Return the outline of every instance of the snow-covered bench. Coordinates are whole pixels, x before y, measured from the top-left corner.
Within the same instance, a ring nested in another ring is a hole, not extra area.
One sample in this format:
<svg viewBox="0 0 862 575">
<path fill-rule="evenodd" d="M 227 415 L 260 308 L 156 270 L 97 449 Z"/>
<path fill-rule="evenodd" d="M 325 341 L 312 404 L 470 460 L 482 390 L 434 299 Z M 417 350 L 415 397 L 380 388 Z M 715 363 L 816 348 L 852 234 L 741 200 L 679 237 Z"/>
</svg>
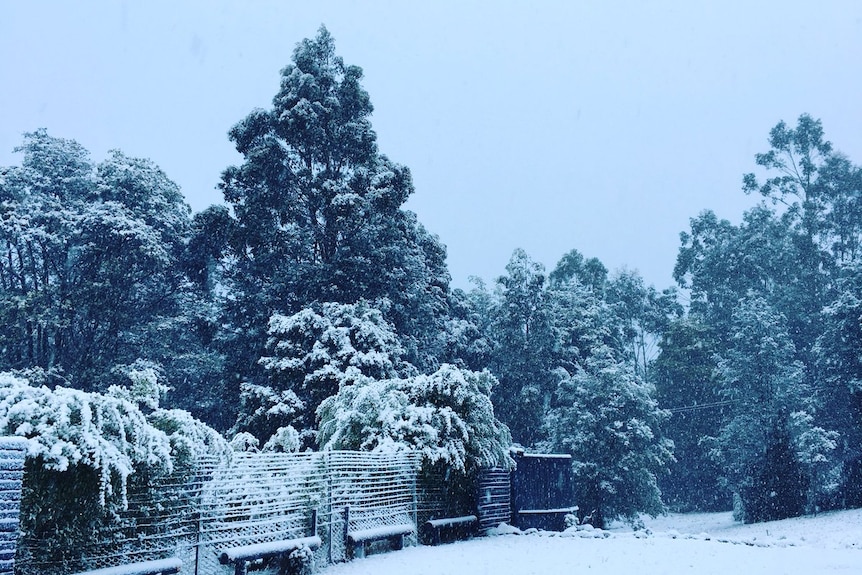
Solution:
<svg viewBox="0 0 862 575">
<path fill-rule="evenodd" d="M 79 573 L 76 575 L 171 575 L 179 573 L 182 566 L 182 561 L 178 558 L 167 558 L 158 560 L 146 561 L 106 568 L 98 569 Z"/>
<path fill-rule="evenodd" d="M 392 549 L 399 550 L 403 548 L 404 540 L 404 536 L 409 535 L 415 532 L 415 526 L 411 523 L 403 523 L 401 524 L 393 525 L 357 530 L 352 530 L 347 532 L 347 545 L 349 558 L 360 558 L 365 557 L 368 544 L 375 541 L 388 540 Z"/>
<path fill-rule="evenodd" d="M 317 534 L 317 513 L 315 509 L 311 515 L 312 536 L 237 546 L 222 549 L 219 555 L 219 562 L 224 565 L 235 564 L 235 575 L 246 575 L 248 568 L 248 563 L 252 561 L 263 560 L 278 558 L 283 561 L 292 553 L 303 548 L 313 551 L 319 548 L 322 544 L 321 539 Z"/>
<path fill-rule="evenodd" d="M 304 547 L 310 550 L 315 550 L 321 546 L 320 536 L 314 535 L 307 537 L 238 546 L 224 549 L 219 556 L 219 562 L 224 565 L 235 564 L 235 575 L 246 575 L 249 562 L 277 557 L 284 558 L 295 551 Z"/>
<path fill-rule="evenodd" d="M 433 519 L 426 521 L 423 525 L 423 533 L 424 539 L 434 545 L 438 545 L 443 541 L 447 541 L 462 538 L 469 537 L 475 534 L 478 523 L 478 518 L 475 514 L 457 517 Z"/>
</svg>

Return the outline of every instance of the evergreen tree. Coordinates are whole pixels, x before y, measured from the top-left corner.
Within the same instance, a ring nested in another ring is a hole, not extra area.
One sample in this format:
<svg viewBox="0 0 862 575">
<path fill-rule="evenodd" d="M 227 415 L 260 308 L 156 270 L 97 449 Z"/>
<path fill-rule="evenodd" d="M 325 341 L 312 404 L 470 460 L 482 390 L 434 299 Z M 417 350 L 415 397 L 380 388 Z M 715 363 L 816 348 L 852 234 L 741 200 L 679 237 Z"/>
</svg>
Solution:
<svg viewBox="0 0 862 575">
<path fill-rule="evenodd" d="M 443 464 L 449 470 L 473 477 L 481 467 L 509 467 L 512 463 L 508 453 L 512 440 L 505 425 L 496 419 L 489 395 L 496 381 L 488 371 L 473 372 L 445 364 L 432 374 L 380 380 L 362 378 L 342 386 L 338 393 L 324 400 L 318 411 L 320 419 L 319 443 L 326 449 L 356 449 L 368 451 L 416 450 L 423 454 L 425 465 Z"/>
<path fill-rule="evenodd" d="M 290 425 L 297 427 L 309 440 L 313 439 L 316 426 L 315 420 L 317 408 L 325 399 L 334 395 L 342 388 L 358 381 L 387 379 L 413 370 L 402 359 L 403 350 L 399 345 L 394 329 L 383 317 L 381 312 L 364 302 L 345 304 L 327 302 L 316 308 L 307 308 L 290 316 L 274 314 L 269 323 L 268 354 L 259 360 L 269 376 L 265 384 L 243 384 L 240 412 L 234 432 L 250 431 L 262 442 L 266 441 L 280 428 Z"/>
<path fill-rule="evenodd" d="M 719 357 L 717 372 L 721 393 L 730 403 L 729 416 L 714 443 L 714 455 L 722 461 L 726 483 L 741 499 L 741 516 L 747 520 L 758 520 L 766 513 L 761 507 L 773 497 L 763 491 L 772 485 L 761 478 L 788 472 L 791 467 L 769 467 L 786 463 L 780 442 L 787 431 L 787 419 L 792 413 L 797 427 L 792 448 L 794 469 L 804 463 L 813 463 L 828 456 L 835 445 L 831 435 L 812 425 L 811 415 L 815 410 L 809 387 L 805 381 L 803 365 L 795 357 L 794 345 L 787 331 L 786 320 L 761 297 L 751 293 L 734 314 L 734 334 L 730 348 Z M 769 508 L 801 510 L 794 502 L 789 499 L 785 502 L 771 502 Z M 769 458 L 764 455 L 768 447 L 776 449 Z M 811 438 L 809 448 L 805 449 L 805 438 Z M 792 499 L 795 492 L 781 494 Z"/>
<path fill-rule="evenodd" d="M 346 65 L 335 51 L 334 40 L 323 26 L 315 37 L 298 43 L 291 63 L 281 72 L 281 86 L 270 110 L 254 110 L 229 132 L 245 162 L 224 171 L 221 187 L 233 214 L 221 272 L 232 296 L 226 301 L 227 320 L 237 335 L 223 339 L 235 378 L 228 393 L 238 395 L 240 383 L 262 384 L 266 379 L 256 360 L 264 353 L 268 323 L 273 312 L 290 315 L 318 302 L 352 304 L 361 300 L 374 301 L 394 327 L 409 361 L 421 369 L 435 369 L 446 339 L 441 337 L 448 313 L 449 277 L 445 262 L 445 249 L 436 237 L 427 232 L 412 213 L 401 209 L 414 188 L 408 168 L 394 163 L 379 152 L 370 120 L 373 107 L 361 83 L 362 68 Z"/>
<path fill-rule="evenodd" d="M 659 408 L 653 396 L 654 389 L 634 374 L 630 366 L 616 359 L 611 349 L 604 347 L 592 350 L 584 364 L 571 374 L 562 371 L 556 393 L 556 406 L 549 411 L 545 421 L 548 437 L 546 447 L 553 451 L 572 454 L 577 496 L 581 514 L 587 516 L 592 524 L 601 528 L 610 520 L 620 517 L 637 524 L 638 513 L 659 514 L 665 511 L 656 479 L 673 460 L 671 441 L 662 437 L 661 428 L 669 414 Z"/>
<path fill-rule="evenodd" d="M 0 175 L 0 252 L 0 316 L 5 327 L 0 334 L 0 369 L 43 369 L 52 384 L 61 383 L 85 390 L 104 390 L 116 377 L 141 360 L 156 364 L 169 385 L 178 387 L 179 397 L 191 398 L 206 386 L 204 382 L 220 368 L 218 355 L 210 352 L 192 327 L 204 322 L 209 310 L 199 305 L 182 265 L 190 230 L 190 211 L 175 184 L 149 160 L 131 158 L 116 150 L 95 166 L 84 149 L 73 141 L 55 138 L 43 130 L 25 135 L 22 165 L 3 169 Z"/>
<path fill-rule="evenodd" d="M 824 330 L 815 345 L 818 372 L 821 378 L 817 391 L 817 396 L 822 405 L 822 417 L 825 428 L 840 431 L 840 439 L 837 443 L 836 458 L 843 468 L 836 504 L 858 507 L 862 505 L 862 452 L 862 266 L 856 264 L 846 266 L 836 284 L 837 298 L 823 309 Z"/>
<path fill-rule="evenodd" d="M 551 313 L 551 303 L 548 297 L 543 266 L 532 261 L 524 251 L 519 249 L 514 252 L 506 269 L 508 274 L 498 278 L 496 300 L 492 313 L 493 323 L 490 327 L 493 345 L 491 369 L 500 382 L 492 391 L 492 400 L 499 417 L 510 428 L 514 441 L 530 447 L 542 439 L 542 421 L 545 412 L 550 405 L 554 386 L 554 350 L 556 342 Z"/>
<path fill-rule="evenodd" d="M 788 430 L 786 418 L 780 414 L 767 435 L 764 455 L 755 462 L 750 485 L 745 487 L 740 495 L 745 506 L 744 519 L 747 522 L 773 521 L 801 515 L 805 511 L 807 485 Z"/>
</svg>

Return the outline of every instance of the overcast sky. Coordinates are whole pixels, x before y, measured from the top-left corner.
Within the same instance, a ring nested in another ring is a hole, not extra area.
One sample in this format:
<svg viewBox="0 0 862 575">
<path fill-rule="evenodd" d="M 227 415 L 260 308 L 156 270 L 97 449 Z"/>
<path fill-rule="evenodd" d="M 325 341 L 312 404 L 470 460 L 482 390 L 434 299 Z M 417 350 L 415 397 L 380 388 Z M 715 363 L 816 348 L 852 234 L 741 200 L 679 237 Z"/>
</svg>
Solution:
<svg viewBox="0 0 862 575">
<path fill-rule="evenodd" d="M 22 133 L 45 126 L 51 135 L 78 140 L 99 162 L 111 148 L 151 159 L 179 184 L 195 212 L 223 199 L 215 188 L 223 168 L 240 161 L 225 133 L 255 107 L 269 108 L 296 43 L 326 24 L 345 63 L 362 66 L 375 111 L 372 119 L 382 153 L 412 170 L 416 191 L 407 206 L 446 244 L 454 286 L 468 287 L 468 275 L 491 281 L 501 274 L 514 248 L 521 247 L 551 270 L 562 255 L 574 248 L 614 269 L 634 268 L 659 289 L 670 285 L 680 234 L 701 210 L 710 209 L 735 223 L 756 200 L 741 193 L 741 174 L 755 169 L 754 154 L 767 150 L 768 130 L 782 119 L 793 125 L 801 112 L 822 119 L 828 140 L 858 164 L 862 159 L 862 1 L 690 2 L 317 1 L 102 1 L 3 1 L 0 27 L 0 165 L 19 164 Z"/>
</svg>

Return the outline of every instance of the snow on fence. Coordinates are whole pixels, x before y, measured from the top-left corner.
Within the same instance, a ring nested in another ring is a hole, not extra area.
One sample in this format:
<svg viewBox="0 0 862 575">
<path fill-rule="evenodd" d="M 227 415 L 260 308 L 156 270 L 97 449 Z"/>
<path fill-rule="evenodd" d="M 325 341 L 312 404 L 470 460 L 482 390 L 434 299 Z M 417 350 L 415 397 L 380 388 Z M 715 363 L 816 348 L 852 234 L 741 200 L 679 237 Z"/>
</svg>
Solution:
<svg viewBox="0 0 862 575">
<path fill-rule="evenodd" d="M 20 504 L 22 496 L 22 482 L 27 445 L 25 441 L 16 438 L 0 437 L 0 575 L 13 575 L 19 527 Z"/>
<path fill-rule="evenodd" d="M 173 557 L 182 559 L 182 574 L 219 575 L 233 573 L 233 567 L 219 564 L 218 557 L 224 549 L 305 537 L 316 531 L 323 543 L 314 553 L 317 565 L 346 560 L 345 542 L 347 530 L 358 530 L 410 523 L 416 526 L 418 509 L 417 477 L 420 461 L 419 453 L 380 454 L 361 452 L 332 451 L 294 454 L 260 453 L 235 453 L 227 462 L 212 458 L 199 460 L 190 468 L 178 470 L 171 476 L 147 482 L 145 488 L 129 488 L 128 508 L 109 529 L 102 529 L 75 565 L 54 563 L 39 558 L 39 540 L 24 541 L 24 553 L 19 552 L 18 575 L 47 574 L 108 567 L 134 562 Z M 426 497 L 425 504 L 429 509 L 433 504 Z M 314 510 L 317 526 L 311 524 Z"/>
<path fill-rule="evenodd" d="M 176 469 L 170 476 L 150 478 L 138 477 L 128 485 L 127 508 L 119 513 L 109 522 L 97 522 L 91 516 L 93 509 L 79 510 L 80 521 L 84 529 L 74 535 L 76 540 L 63 548 L 51 548 L 57 539 L 48 544 L 38 533 L 25 533 L 19 541 L 16 562 L 16 575 L 64 575 L 83 571 L 175 557 L 183 561 L 184 573 L 193 573 L 198 535 L 200 497 L 206 480 L 197 464 Z M 76 475 L 66 477 L 64 489 L 69 493 L 78 493 L 93 486 L 74 486 Z M 21 513 L 36 511 L 28 508 L 25 503 Z M 91 531 L 89 537 L 81 538 L 81 532 Z M 69 515 L 65 510 L 59 510 L 58 515 Z M 79 500 L 72 499 L 69 504 L 75 505 Z"/>
<path fill-rule="evenodd" d="M 200 574 L 225 572 L 216 559 L 220 548 L 306 537 L 316 530 L 323 543 L 316 553 L 317 564 L 346 560 L 345 537 L 347 530 L 393 525 L 416 520 L 416 478 L 420 456 L 414 453 L 380 454 L 360 452 L 334 451 L 296 454 L 236 454 L 230 465 L 215 467 L 202 493 L 199 554 Z M 312 510 L 316 510 L 317 526 L 311 526 Z M 350 526 L 344 522 L 349 507 Z"/>
</svg>

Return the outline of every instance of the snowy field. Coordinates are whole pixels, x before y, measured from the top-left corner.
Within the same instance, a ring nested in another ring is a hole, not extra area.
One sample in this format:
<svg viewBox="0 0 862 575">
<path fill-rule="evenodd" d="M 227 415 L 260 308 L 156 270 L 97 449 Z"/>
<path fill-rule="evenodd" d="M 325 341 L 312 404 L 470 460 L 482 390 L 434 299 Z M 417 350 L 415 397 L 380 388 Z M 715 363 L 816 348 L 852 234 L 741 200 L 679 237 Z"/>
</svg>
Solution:
<svg viewBox="0 0 862 575">
<path fill-rule="evenodd" d="M 716 575 L 862 573 L 862 509 L 754 525 L 742 525 L 734 522 L 730 513 L 710 514 L 670 515 L 652 520 L 646 518 L 646 531 L 635 532 L 623 527 L 612 528 L 606 532 L 582 530 L 560 534 L 543 532 L 516 533 L 514 529 L 502 529 L 503 534 L 435 547 L 417 547 L 372 556 L 324 569 L 324 575 L 492 575 L 562 574 L 596 572 L 604 575 L 625 574 L 712 574 Z"/>
</svg>

